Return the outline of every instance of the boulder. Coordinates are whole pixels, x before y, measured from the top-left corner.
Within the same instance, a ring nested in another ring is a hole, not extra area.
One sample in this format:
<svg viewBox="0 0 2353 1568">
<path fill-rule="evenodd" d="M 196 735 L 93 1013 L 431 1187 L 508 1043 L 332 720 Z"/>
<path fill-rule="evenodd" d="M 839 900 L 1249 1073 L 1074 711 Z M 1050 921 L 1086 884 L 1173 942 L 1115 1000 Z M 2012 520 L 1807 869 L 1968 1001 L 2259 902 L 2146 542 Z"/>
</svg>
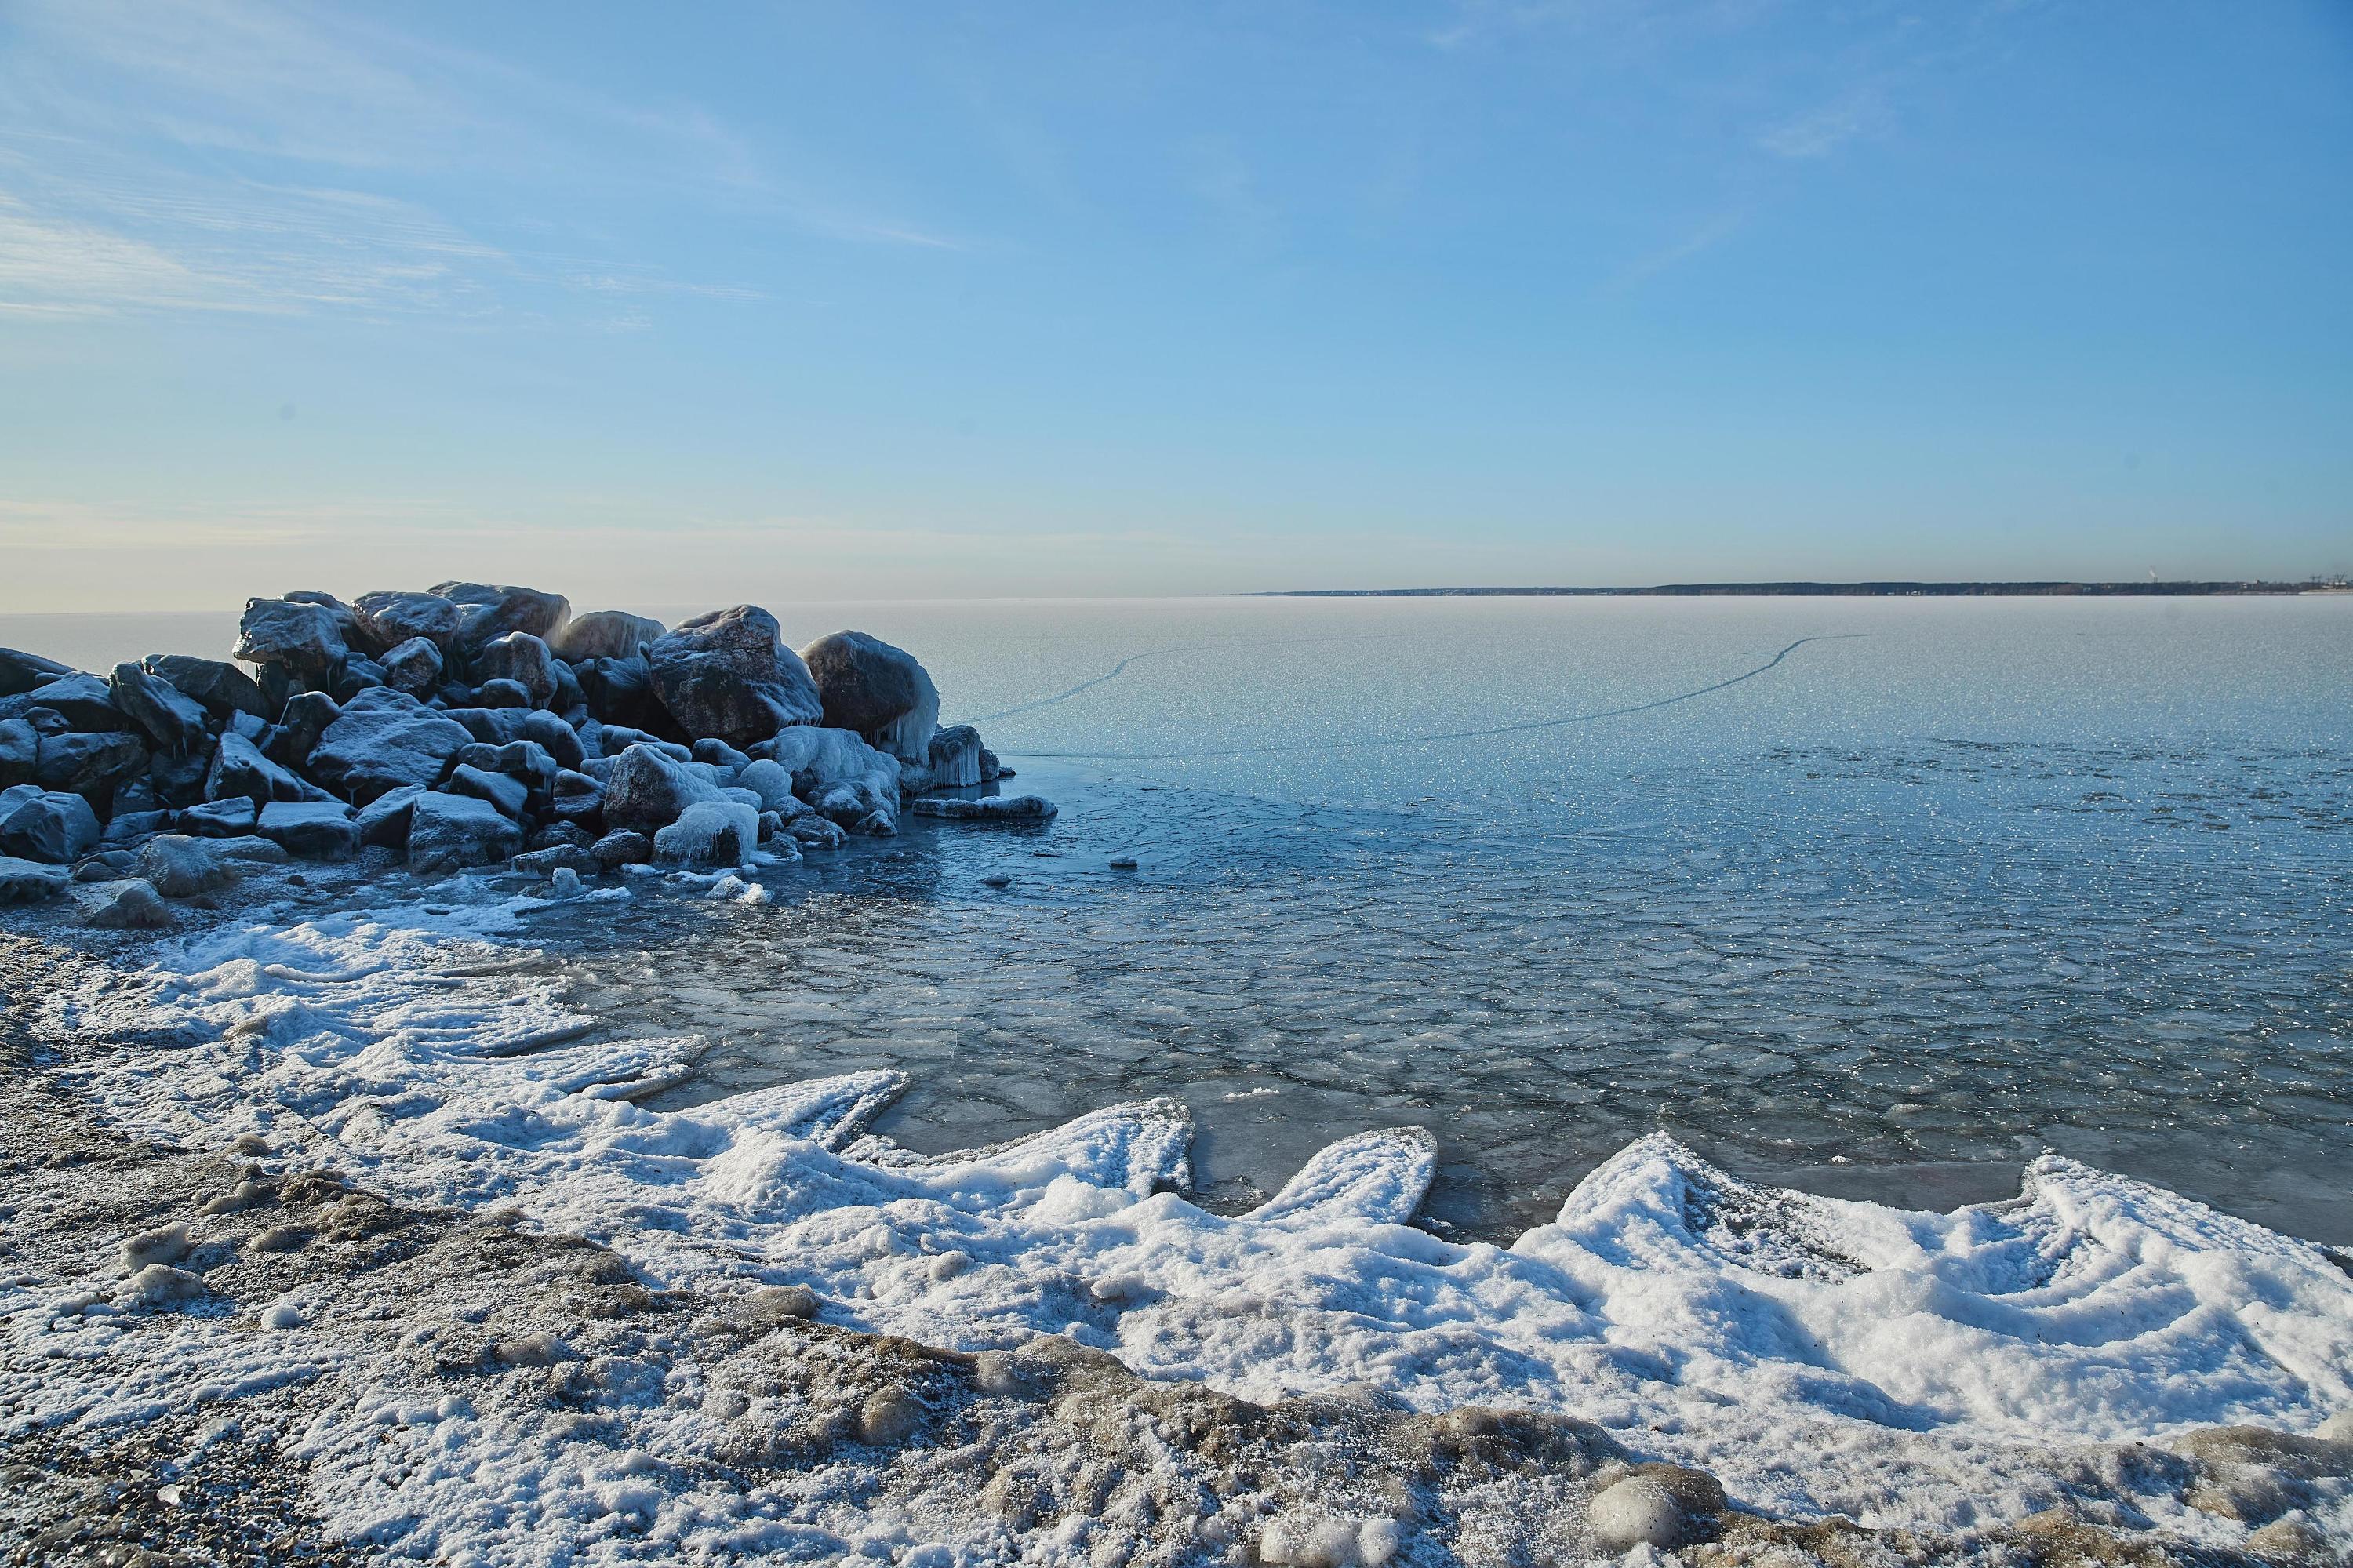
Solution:
<svg viewBox="0 0 2353 1568">
<path fill-rule="evenodd" d="M 113 705 L 129 716 L 160 750 L 183 753 L 197 749 L 210 742 L 210 726 L 206 711 L 199 702 L 177 690 L 167 679 L 127 662 L 115 666 L 109 683 Z"/>
<path fill-rule="evenodd" d="M 925 765 L 938 717 L 939 695 L 929 675 L 911 654 L 866 633 L 847 630 L 819 640 L 804 650 L 801 655 L 819 694 L 824 726 L 850 730 L 905 762 Z"/>
<path fill-rule="evenodd" d="M 210 842 L 216 853 L 240 865 L 286 863 L 290 858 L 289 852 L 275 842 L 253 834 L 227 836 Z"/>
<path fill-rule="evenodd" d="M 926 761 L 934 787 L 946 789 L 973 787 L 983 782 L 981 761 L 984 752 L 978 730 L 968 725 L 941 727 L 935 731 L 928 747 Z"/>
<path fill-rule="evenodd" d="M 616 831 L 604 835 L 591 846 L 591 853 L 603 870 L 611 871 L 626 864 L 649 863 L 653 857 L 653 842 L 645 834 L 632 831 Z"/>
<path fill-rule="evenodd" d="M 458 604 L 436 593 L 375 591 L 360 596 L 352 605 L 364 647 L 380 656 L 409 641 L 421 640 L 435 651 L 437 671 L 440 654 L 449 648 L 464 616 Z"/>
<path fill-rule="evenodd" d="M 259 806 L 272 801 L 299 801 L 309 793 L 301 781 L 239 734 L 224 734 L 205 783 L 205 797 L 211 802 L 235 797 L 248 798 Z"/>
<path fill-rule="evenodd" d="M 33 778 L 37 761 L 40 736 L 31 724 L 20 717 L 0 722 L 0 789 L 27 782 Z"/>
<path fill-rule="evenodd" d="M 141 662 L 148 672 L 170 683 L 176 690 L 206 707 L 216 718 L 225 720 L 233 712 L 242 712 L 265 720 L 269 715 L 262 692 L 250 676 L 232 663 L 185 655 L 150 655 Z"/>
<path fill-rule="evenodd" d="M 694 739 L 712 736 L 740 747 L 765 740 L 785 726 L 813 724 L 823 712 L 818 691 L 800 658 L 782 645 L 776 619 L 758 607 L 738 606 L 688 620 L 656 641 L 648 653 L 655 692 L 679 727 Z"/>
<path fill-rule="evenodd" d="M 421 635 L 406 639 L 385 652 L 381 661 L 385 684 L 414 696 L 429 693 L 440 679 L 445 665 L 439 650 L 432 641 Z"/>
<path fill-rule="evenodd" d="M 74 673 L 70 667 L 42 656 L 0 647 L 0 698 L 11 697 L 32 691 L 58 678 Z"/>
<path fill-rule="evenodd" d="M 565 845 L 585 849 L 591 847 L 598 835 L 587 831 L 576 823 L 558 821 L 544 825 L 526 836 L 526 849 L 538 850 Z"/>
<path fill-rule="evenodd" d="M 551 792 L 559 768 L 554 758 L 538 743 L 529 740 L 517 740 L 496 746 L 478 741 L 460 749 L 452 759 L 456 765 L 470 767 L 488 772 L 502 774 L 518 781 L 535 795 L 545 796 Z"/>
<path fill-rule="evenodd" d="M 166 833 L 152 839 L 138 852 L 137 871 L 164 896 L 173 898 L 188 897 L 227 885 L 237 876 L 234 866 L 203 841 L 178 833 Z"/>
<path fill-rule="evenodd" d="M 123 731 L 132 727 L 129 717 L 114 704 L 108 683 L 93 675 L 71 672 L 20 695 L 0 700 L 0 719 L 33 715 L 35 710 L 47 709 L 61 719 L 64 726 L 85 732 Z"/>
<path fill-rule="evenodd" d="M 543 639 L 527 632 L 513 631 L 493 639 L 475 652 L 469 668 L 479 683 L 502 680 L 520 685 L 527 694 L 526 706 L 542 707 L 553 697 L 556 685 L 553 656 Z M 485 702 L 488 706 L 508 705 Z"/>
<path fill-rule="evenodd" d="M 654 859 L 659 863 L 700 866 L 736 866 L 746 862 L 759 840 L 757 809 L 736 801 L 707 800 L 689 805 L 676 821 L 659 829 L 653 836 Z"/>
<path fill-rule="evenodd" d="M 847 836 L 841 825 L 813 812 L 788 821 L 786 826 L 786 834 L 797 843 L 813 849 L 838 850 L 845 844 Z"/>
<path fill-rule="evenodd" d="M 323 732 L 310 758 L 310 772 L 322 784 L 361 805 L 406 784 L 430 786 L 439 781 L 453 754 L 474 738 L 463 726 L 388 686 L 360 692 Z"/>
<path fill-rule="evenodd" d="M 285 706 L 278 730 L 270 736 L 264 754 L 288 768 L 305 770 L 320 738 L 342 712 L 336 702 L 322 692 L 305 692 L 292 696 Z"/>
<path fill-rule="evenodd" d="M 907 809 L 913 815 L 955 821 L 1034 824 L 1052 820 L 1058 812 L 1054 803 L 1038 795 L 976 798 L 924 798 L 912 802 Z"/>
<path fill-rule="evenodd" d="M 563 768 L 557 774 L 552 783 L 550 810 L 564 823 L 585 823 L 602 821 L 605 793 L 604 786 L 590 775 Z"/>
<path fill-rule="evenodd" d="M 387 684 L 385 668 L 372 659 L 354 653 L 345 660 L 334 679 L 331 693 L 337 703 L 346 702 L 361 689 Z"/>
<path fill-rule="evenodd" d="M 490 802 L 466 796 L 426 792 L 416 799 L 411 807 L 406 854 L 412 870 L 425 874 L 501 863 L 521 849 L 522 834 L 517 825 Z"/>
<path fill-rule="evenodd" d="M 0 905 L 37 902 L 59 896 L 68 891 L 70 878 L 62 866 L 40 863 L 0 853 Z"/>
<path fill-rule="evenodd" d="M 344 633 L 354 623 L 351 612 L 340 606 L 290 599 L 249 599 L 241 620 L 236 657 L 248 662 L 275 668 L 307 685 L 324 686 L 350 651 Z"/>
<path fill-rule="evenodd" d="M 522 683 L 502 677 L 484 681 L 475 693 L 475 700 L 486 710 L 528 709 L 533 705 L 531 691 Z"/>
<path fill-rule="evenodd" d="M 140 738 L 123 732 L 67 733 L 41 737 L 34 776 L 35 781 L 50 789 L 70 790 L 105 802 L 118 785 L 145 772 L 151 753 Z"/>
<path fill-rule="evenodd" d="M 256 832 L 300 858 L 321 860 L 350 859 L 359 846 L 352 809 L 339 801 L 307 802 L 272 802 L 260 808 Z"/>
<path fill-rule="evenodd" d="M 566 867 L 582 875 L 597 875 L 604 868 L 589 849 L 566 842 L 523 853 L 513 858 L 513 869 L 547 876 L 558 869 Z"/>
<path fill-rule="evenodd" d="M 100 843 L 127 847 L 141 842 L 169 827 L 173 813 L 160 809 L 125 810 L 121 808 L 118 796 L 118 805 L 105 825 Z"/>
<path fill-rule="evenodd" d="M 79 895 L 84 923 L 101 927 L 147 929 L 164 928 L 174 924 L 174 916 L 153 885 L 142 879 L 132 878 L 91 884 Z"/>
<path fill-rule="evenodd" d="M 650 832 L 675 821 L 691 805 L 723 800 L 717 789 L 689 770 L 688 767 L 649 745 L 630 745 L 615 761 L 604 786 L 603 816 L 613 828 Z"/>
<path fill-rule="evenodd" d="M 147 787 L 159 806 L 177 809 L 198 803 L 204 799 L 204 786 L 209 775 L 213 757 L 210 751 L 183 755 L 162 754 L 152 757 L 146 777 Z"/>
<path fill-rule="evenodd" d="M 259 811 L 256 801 L 243 795 L 235 795 L 179 810 L 174 823 L 183 834 L 211 839 L 240 837 L 253 833 Z"/>
<path fill-rule="evenodd" d="M 776 759 L 765 758 L 748 762 L 738 774 L 735 780 L 736 787 L 749 790 L 758 798 L 763 810 L 777 810 L 788 819 L 807 809 L 794 794 L 792 772 Z"/>
<path fill-rule="evenodd" d="M 44 790 L 27 784 L 0 791 L 0 854 L 60 865 L 66 864 L 95 845 L 101 838 L 101 827 L 88 800 L 78 793 Z"/>
<path fill-rule="evenodd" d="M 690 749 L 690 756 L 692 760 L 711 766 L 731 778 L 752 760 L 748 755 L 714 737 L 706 737 L 693 742 Z"/>
<path fill-rule="evenodd" d="M 664 635 L 666 630 L 660 621 L 618 610 L 596 610 L 573 617 L 550 641 L 554 653 L 575 665 L 591 659 L 627 658 L 640 652 Z"/>
<path fill-rule="evenodd" d="M 559 768 L 578 768 L 586 758 L 586 751 L 580 734 L 555 714 L 534 710 L 526 714 L 519 723 L 517 738 L 533 743 L 544 749 Z"/>
<path fill-rule="evenodd" d="M 406 846 L 409 834 L 411 813 L 415 801 L 427 792 L 424 785 L 406 785 L 387 791 L 359 810 L 353 825 L 360 842 L 364 845 L 396 848 Z"/>
<path fill-rule="evenodd" d="M 681 763 L 691 762 L 693 755 L 689 747 L 641 730 L 615 724 L 599 726 L 601 748 L 606 758 L 615 758 L 632 745 L 646 745 Z"/>
<path fill-rule="evenodd" d="M 795 793 L 824 815 L 846 826 L 864 827 L 871 820 L 879 820 L 871 831 L 891 832 L 899 808 L 901 765 L 894 757 L 876 749 L 850 730 L 803 725 L 780 731 L 772 740 L 752 747 L 754 758 L 773 760 L 790 771 Z"/>
<path fill-rule="evenodd" d="M 575 676 L 588 709 L 601 721 L 648 730 L 668 730 L 671 719 L 655 692 L 649 661 L 642 653 L 628 657 L 583 661 L 575 666 Z"/>
<path fill-rule="evenodd" d="M 488 802 L 506 817 L 519 821 L 524 813 L 529 794 L 523 782 L 501 773 L 492 772 L 461 763 L 454 768 L 445 787 L 449 792 Z"/>
<path fill-rule="evenodd" d="M 524 632 L 543 640 L 559 632 L 570 616 L 569 601 L 562 596 L 518 587 L 447 581 L 429 591 L 456 604 L 460 617 L 449 645 L 468 657 L 494 640 L 512 632 Z"/>
</svg>

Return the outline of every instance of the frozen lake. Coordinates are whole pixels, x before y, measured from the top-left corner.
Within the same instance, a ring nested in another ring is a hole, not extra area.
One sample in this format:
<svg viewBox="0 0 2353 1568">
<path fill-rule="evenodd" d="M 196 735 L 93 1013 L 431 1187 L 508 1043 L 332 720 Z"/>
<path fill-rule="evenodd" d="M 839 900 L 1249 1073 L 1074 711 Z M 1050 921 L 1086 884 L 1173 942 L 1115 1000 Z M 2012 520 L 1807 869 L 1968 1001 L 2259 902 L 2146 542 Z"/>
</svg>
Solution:
<svg viewBox="0 0 2353 1568">
<path fill-rule="evenodd" d="M 1063 814 L 1042 834 L 927 824 L 769 878 L 765 909 L 653 896 L 550 915 L 537 925 L 583 1004 L 621 1033 L 702 1032 L 719 1044 L 676 1106 L 759 1084 L 888 1065 L 914 1080 L 880 1129 L 926 1150 L 993 1141 L 1150 1093 L 1181 1097 L 1196 1114 L 1195 1176 L 1215 1207 L 1257 1202 L 1332 1138 L 1374 1126 L 1421 1123 L 1441 1142 L 1430 1222 L 1457 1234 L 1504 1237 L 1551 1215 L 1577 1178 L 1645 1131 L 1664 1129 L 1736 1171 L 1831 1193 L 1940 1208 L 2014 1192 L 2019 1164 L 2044 1148 L 2149 1180 L 2295 1234 L 2353 1242 L 2353 599 L 2173 600 L 1203 600 L 773 607 L 794 641 L 853 625 L 911 648 L 937 676 L 946 720 L 970 719 Z M 81 662 L 224 643 L 233 617 L 0 620 L 0 641 Z"/>
</svg>

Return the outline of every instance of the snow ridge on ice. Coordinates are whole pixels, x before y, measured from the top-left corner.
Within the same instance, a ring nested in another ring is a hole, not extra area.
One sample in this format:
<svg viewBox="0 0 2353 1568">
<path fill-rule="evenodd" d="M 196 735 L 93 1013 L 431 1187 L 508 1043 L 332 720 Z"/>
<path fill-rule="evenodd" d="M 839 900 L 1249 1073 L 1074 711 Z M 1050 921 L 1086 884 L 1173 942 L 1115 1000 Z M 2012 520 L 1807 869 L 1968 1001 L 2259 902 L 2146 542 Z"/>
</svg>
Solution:
<svg viewBox="0 0 2353 1568">
<path fill-rule="evenodd" d="M 1937 1215 L 1757 1188 L 1659 1134 L 1639 1139 L 1586 1177 L 1550 1222 L 1505 1246 L 1451 1244 L 1410 1224 L 1435 1169 L 1436 1140 L 1418 1127 L 1362 1133 L 1330 1145 L 1253 1213 L 1220 1217 L 1187 1201 L 1190 1118 L 1173 1099 L 1112 1107 L 991 1149 L 922 1157 L 863 1129 L 906 1086 L 895 1072 L 859 1072 L 658 1113 L 632 1102 L 691 1073 L 698 1040 L 605 1039 L 505 938 L 512 914 L 496 905 L 444 914 L 407 908 L 206 933 L 163 945 L 150 969 L 49 1002 L 54 1018 L 172 1043 L 111 1054 L 69 1070 L 125 1123 L 209 1144 L 251 1130 L 297 1158 L 411 1202 L 520 1208 L 532 1222 L 607 1243 L 658 1284 L 807 1286 L 828 1320 L 967 1350 L 1063 1333 L 1153 1376 L 1200 1381 L 1254 1400 L 1365 1386 L 1419 1410 L 1473 1403 L 1550 1409 L 1633 1432 L 1654 1453 L 1715 1469 L 1739 1501 L 1780 1511 L 1951 1531 L 1990 1502 L 2020 1515 L 2050 1505 L 2052 1445 L 2150 1438 L 2229 1422 L 2308 1432 L 2353 1404 L 2353 1281 L 2326 1252 L 2160 1190 L 2052 1156 L 2032 1164 L 2017 1200 Z M 2187 1511 L 2155 1523 L 2206 1540 L 2231 1527 Z"/>
</svg>

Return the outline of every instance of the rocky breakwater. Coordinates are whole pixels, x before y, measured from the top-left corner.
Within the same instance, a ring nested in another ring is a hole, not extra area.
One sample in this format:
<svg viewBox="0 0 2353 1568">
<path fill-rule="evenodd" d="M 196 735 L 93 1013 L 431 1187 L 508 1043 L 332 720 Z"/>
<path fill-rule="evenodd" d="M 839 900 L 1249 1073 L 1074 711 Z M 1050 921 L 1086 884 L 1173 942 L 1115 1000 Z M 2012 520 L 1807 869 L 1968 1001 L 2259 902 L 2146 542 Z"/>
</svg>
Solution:
<svg viewBox="0 0 2353 1568">
<path fill-rule="evenodd" d="M 511 863 L 566 886 L 639 863 L 722 868 L 840 848 L 849 834 L 890 835 L 907 810 L 950 820 L 1043 822 L 1054 808 L 1033 796 L 974 810 L 916 798 L 994 784 L 1007 775 L 970 726 L 940 726 L 937 687 L 912 654 L 860 631 L 838 631 L 794 652 L 766 609 L 739 605 L 671 626 L 618 610 L 575 615 L 564 595 L 515 587 L 448 581 L 422 591 L 370 591 L 347 603 L 322 591 L 248 600 L 231 660 L 156 653 L 100 676 L 28 653 L 0 649 L 0 903 L 74 896 L 94 924 L 168 925 L 173 899 L 209 896 L 255 863 L 389 852 L 423 874 Z"/>
</svg>

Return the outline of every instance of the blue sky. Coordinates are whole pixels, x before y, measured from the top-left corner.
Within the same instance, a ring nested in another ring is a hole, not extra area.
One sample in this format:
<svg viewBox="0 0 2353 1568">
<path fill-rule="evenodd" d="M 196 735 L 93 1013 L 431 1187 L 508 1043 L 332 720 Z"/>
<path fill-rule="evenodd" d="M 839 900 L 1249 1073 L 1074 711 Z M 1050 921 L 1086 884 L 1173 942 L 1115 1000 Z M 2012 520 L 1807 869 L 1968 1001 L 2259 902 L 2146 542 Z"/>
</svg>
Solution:
<svg viewBox="0 0 2353 1568">
<path fill-rule="evenodd" d="M 450 6 L 9 0 L 0 26 L 0 609 L 204 607 L 303 585 L 351 591 L 465 576 L 541 582 L 596 602 L 1193 592 L 1299 587 L 1785 577 L 2297 575 L 2353 564 L 2353 5 L 2014 0 L 2003 4 L 1577 0 L 1423 5 Z"/>
</svg>

